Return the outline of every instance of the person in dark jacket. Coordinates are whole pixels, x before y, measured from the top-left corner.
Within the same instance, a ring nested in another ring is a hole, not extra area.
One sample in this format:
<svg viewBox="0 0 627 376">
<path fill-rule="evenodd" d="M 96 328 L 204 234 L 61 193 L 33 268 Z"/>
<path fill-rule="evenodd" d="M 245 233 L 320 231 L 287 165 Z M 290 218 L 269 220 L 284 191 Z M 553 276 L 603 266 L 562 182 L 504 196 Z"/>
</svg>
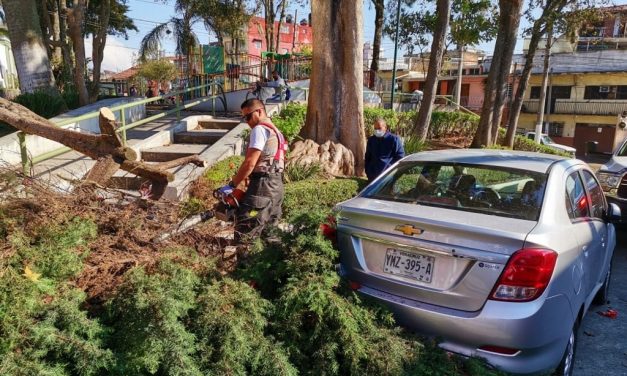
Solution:
<svg viewBox="0 0 627 376">
<path fill-rule="evenodd" d="M 374 122 L 374 135 L 368 138 L 365 157 L 365 168 L 369 183 L 373 180 L 386 169 L 397 161 L 404 157 L 404 150 L 402 140 L 398 136 L 388 132 L 386 122 L 380 118 Z"/>
</svg>

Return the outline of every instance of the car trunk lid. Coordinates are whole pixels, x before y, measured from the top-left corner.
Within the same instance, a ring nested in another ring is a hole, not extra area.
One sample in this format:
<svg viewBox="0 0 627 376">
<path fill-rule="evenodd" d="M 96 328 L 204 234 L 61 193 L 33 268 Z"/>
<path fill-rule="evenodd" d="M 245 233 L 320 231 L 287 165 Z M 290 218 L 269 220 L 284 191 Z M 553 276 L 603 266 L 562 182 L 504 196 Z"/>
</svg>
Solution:
<svg viewBox="0 0 627 376">
<path fill-rule="evenodd" d="M 532 230 L 537 222 L 493 215 L 436 207 L 362 198 L 356 198 L 338 206 L 338 238 L 343 266 L 348 270 L 350 279 L 376 289 L 422 302 L 465 311 L 477 311 L 483 306 L 511 254 L 522 248 L 527 234 Z"/>
</svg>

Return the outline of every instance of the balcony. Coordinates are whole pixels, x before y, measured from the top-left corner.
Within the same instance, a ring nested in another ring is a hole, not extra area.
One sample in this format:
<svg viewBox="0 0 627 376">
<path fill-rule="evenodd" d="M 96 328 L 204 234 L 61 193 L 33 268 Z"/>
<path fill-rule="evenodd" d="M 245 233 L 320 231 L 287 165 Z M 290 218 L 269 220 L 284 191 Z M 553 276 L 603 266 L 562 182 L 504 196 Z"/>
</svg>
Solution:
<svg viewBox="0 0 627 376">
<path fill-rule="evenodd" d="M 556 114 L 596 115 L 617 115 L 627 110 L 627 100 L 583 100 L 557 99 L 552 101 L 553 102 L 549 113 Z M 537 113 L 539 106 L 539 100 L 531 100 L 523 101 L 522 113 Z"/>
</svg>

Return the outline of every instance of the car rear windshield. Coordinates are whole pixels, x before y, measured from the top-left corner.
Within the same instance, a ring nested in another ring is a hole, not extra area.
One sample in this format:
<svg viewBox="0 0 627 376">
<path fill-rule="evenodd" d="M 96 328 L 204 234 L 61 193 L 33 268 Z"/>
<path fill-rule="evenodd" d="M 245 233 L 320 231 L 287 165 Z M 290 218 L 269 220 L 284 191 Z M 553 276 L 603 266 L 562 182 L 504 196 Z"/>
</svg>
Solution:
<svg viewBox="0 0 627 376">
<path fill-rule="evenodd" d="M 546 174 L 516 169 L 474 165 L 420 162 L 406 162 L 400 164 L 363 192 L 362 197 L 430 206 L 444 207 L 464 211 L 480 212 L 486 214 L 538 221 L 546 184 Z"/>
</svg>

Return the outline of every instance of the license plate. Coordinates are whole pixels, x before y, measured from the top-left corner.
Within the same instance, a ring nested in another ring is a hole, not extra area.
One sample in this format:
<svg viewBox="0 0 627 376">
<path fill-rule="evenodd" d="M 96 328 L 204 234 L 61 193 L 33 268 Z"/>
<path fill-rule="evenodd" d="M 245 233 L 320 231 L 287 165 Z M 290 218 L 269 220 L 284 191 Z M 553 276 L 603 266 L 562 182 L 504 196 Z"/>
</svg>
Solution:
<svg viewBox="0 0 627 376">
<path fill-rule="evenodd" d="M 386 252 L 384 263 L 384 272 L 395 275 L 411 278 L 421 282 L 430 283 L 432 279 L 435 261 L 435 257 L 407 251 L 390 248 L 388 248 Z"/>
</svg>

